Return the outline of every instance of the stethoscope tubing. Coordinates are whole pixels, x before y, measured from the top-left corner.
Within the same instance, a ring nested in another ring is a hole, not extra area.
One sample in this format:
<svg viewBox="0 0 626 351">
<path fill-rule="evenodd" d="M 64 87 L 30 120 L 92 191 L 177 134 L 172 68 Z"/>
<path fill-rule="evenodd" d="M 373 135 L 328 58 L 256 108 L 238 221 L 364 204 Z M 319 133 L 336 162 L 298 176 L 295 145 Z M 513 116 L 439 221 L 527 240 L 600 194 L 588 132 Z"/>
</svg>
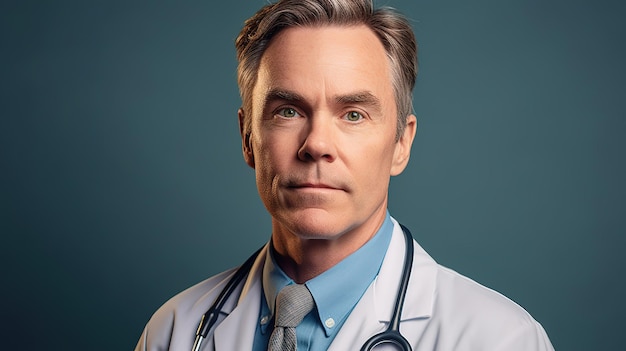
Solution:
<svg viewBox="0 0 626 351">
<path fill-rule="evenodd" d="M 414 253 L 414 245 L 412 236 L 408 228 L 400 224 L 405 236 L 406 246 L 405 258 L 403 268 L 400 285 L 397 294 L 394 306 L 393 314 L 388 328 L 384 331 L 373 336 L 365 342 L 361 348 L 361 351 L 369 351 L 382 344 L 393 344 L 397 346 L 403 351 L 412 351 L 412 347 L 406 338 L 400 333 L 399 329 L 402 311 L 411 273 Z"/>
<path fill-rule="evenodd" d="M 196 335 L 192 349 L 194 351 L 199 351 L 203 340 L 206 338 L 211 328 L 213 327 L 217 320 L 220 312 L 228 299 L 238 285 L 248 274 L 256 258 L 263 248 L 262 246 L 246 260 L 238 269 L 222 291 L 220 293 L 208 311 L 203 315 L 197 330 Z"/>
<path fill-rule="evenodd" d="M 405 241 L 406 249 L 401 280 L 394 305 L 394 309 L 389 326 L 386 330 L 373 336 L 364 343 L 360 350 L 365 351 L 373 350 L 373 348 L 382 344 L 392 344 L 397 346 L 403 351 L 412 351 L 412 348 L 408 341 L 402 336 L 399 330 L 401 316 L 412 268 L 414 249 L 413 237 L 409 229 L 400 224 L 405 236 Z M 209 332 L 217 321 L 220 312 L 226 302 L 239 284 L 249 273 L 258 255 L 264 247 L 261 247 L 246 260 L 237 270 L 220 293 L 212 305 L 202 317 L 197 330 L 195 339 L 192 347 L 192 351 L 200 351 L 203 340 L 207 337 Z"/>
</svg>

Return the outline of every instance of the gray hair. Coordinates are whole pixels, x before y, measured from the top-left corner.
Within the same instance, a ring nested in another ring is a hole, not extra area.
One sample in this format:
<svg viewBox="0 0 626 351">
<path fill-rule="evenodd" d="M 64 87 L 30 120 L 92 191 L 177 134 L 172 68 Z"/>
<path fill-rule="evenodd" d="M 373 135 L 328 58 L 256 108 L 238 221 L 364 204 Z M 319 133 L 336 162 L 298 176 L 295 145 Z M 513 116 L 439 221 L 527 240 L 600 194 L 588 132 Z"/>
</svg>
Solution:
<svg viewBox="0 0 626 351">
<path fill-rule="evenodd" d="M 398 116 L 396 138 L 400 137 L 406 125 L 407 116 L 413 112 L 412 93 L 418 71 L 417 60 L 417 46 L 414 34 L 407 19 L 391 8 L 386 7 L 375 9 L 371 0 L 279 0 L 278 2 L 266 5 L 246 21 L 235 43 L 238 61 L 238 83 L 244 111 L 248 112 L 244 122 L 244 132 L 249 132 L 251 124 L 249 115 L 252 107 L 252 92 L 256 83 L 261 58 L 273 37 L 282 30 L 290 27 L 303 26 L 336 25 L 348 26 L 362 24 L 371 29 L 379 38 L 390 61 L 392 80 Z"/>
</svg>

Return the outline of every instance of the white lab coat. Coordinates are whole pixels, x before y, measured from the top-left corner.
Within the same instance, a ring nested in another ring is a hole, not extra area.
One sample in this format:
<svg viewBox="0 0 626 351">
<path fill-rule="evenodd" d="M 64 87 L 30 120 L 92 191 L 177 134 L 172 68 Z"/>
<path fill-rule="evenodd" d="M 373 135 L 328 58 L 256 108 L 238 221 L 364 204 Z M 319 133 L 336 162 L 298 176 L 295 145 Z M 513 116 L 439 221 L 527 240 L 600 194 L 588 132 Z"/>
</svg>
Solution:
<svg viewBox="0 0 626 351">
<path fill-rule="evenodd" d="M 415 242 L 414 262 L 401 320 L 400 331 L 416 351 L 541 351 L 554 350 L 543 328 L 522 308 L 502 295 L 436 263 L 419 245 Z M 398 224 L 394 219 L 394 229 L 391 241 L 379 274 L 354 309 L 330 346 L 329 351 L 358 350 L 364 342 L 373 335 L 386 329 L 391 316 L 403 265 L 405 249 L 404 237 Z M 203 281 L 172 298 L 156 312 L 146 326 L 135 350 L 140 351 L 191 350 L 198 322 L 235 271 L 230 270 Z M 213 333 L 208 336 L 203 345 L 203 350 L 230 351 L 251 350 L 259 314 L 262 288 L 261 279 L 263 263 L 267 256 L 267 246 L 257 258 L 246 281 L 233 295 L 226 305 Z"/>
</svg>

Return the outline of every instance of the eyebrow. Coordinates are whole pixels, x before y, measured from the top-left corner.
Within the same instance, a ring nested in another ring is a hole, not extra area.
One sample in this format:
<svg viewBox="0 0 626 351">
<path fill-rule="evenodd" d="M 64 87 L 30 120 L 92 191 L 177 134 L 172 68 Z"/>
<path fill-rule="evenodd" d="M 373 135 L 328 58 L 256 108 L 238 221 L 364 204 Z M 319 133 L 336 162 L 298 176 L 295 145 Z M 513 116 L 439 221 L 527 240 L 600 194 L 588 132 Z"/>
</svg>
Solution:
<svg viewBox="0 0 626 351">
<path fill-rule="evenodd" d="M 373 109 L 380 114 L 382 113 L 382 104 L 379 98 L 369 91 L 364 90 L 346 94 L 338 95 L 333 97 L 335 103 L 341 105 L 358 104 L 365 105 Z M 273 88 L 268 91 L 264 99 L 265 106 L 274 101 L 285 101 L 291 103 L 299 103 L 307 100 L 300 94 L 289 90 L 278 88 Z"/>
<path fill-rule="evenodd" d="M 340 95 L 335 97 L 335 101 L 339 104 L 345 105 L 346 104 L 361 104 L 366 105 L 375 109 L 378 111 L 382 111 L 382 105 L 380 99 L 375 96 L 375 95 L 368 91 L 360 91 L 358 92 L 352 93 L 344 95 Z"/>
<path fill-rule="evenodd" d="M 289 102 L 300 102 L 305 100 L 303 96 L 295 92 L 287 90 L 275 88 L 276 89 L 270 89 L 265 96 L 265 106 L 270 102 L 274 101 L 281 100 Z"/>
<path fill-rule="evenodd" d="M 372 115 L 376 115 L 380 116 L 383 115 L 383 105 L 379 98 L 375 95 L 365 89 L 364 91 L 358 91 L 350 94 L 340 95 L 335 97 L 335 102 L 340 105 L 353 105 L 351 104 L 361 105 L 368 108 Z"/>
</svg>

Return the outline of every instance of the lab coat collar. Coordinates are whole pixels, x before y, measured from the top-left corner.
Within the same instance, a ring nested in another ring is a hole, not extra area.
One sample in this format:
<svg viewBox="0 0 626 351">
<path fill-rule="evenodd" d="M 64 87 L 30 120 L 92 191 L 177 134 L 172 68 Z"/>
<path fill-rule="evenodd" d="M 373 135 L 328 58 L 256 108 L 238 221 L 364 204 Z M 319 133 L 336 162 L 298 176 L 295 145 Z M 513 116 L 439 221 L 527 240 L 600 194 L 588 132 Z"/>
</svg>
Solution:
<svg viewBox="0 0 626 351">
<path fill-rule="evenodd" d="M 345 351 L 358 342 L 362 343 L 373 335 L 385 330 L 391 318 L 401 277 L 405 253 L 405 239 L 400 226 L 396 220 L 392 218 L 394 225 L 391 241 L 378 275 L 349 316 L 340 332 L 330 346 L 329 351 Z M 243 287 L 238 302 L 231 298 L 222 311 L 228 315 L 217 327 L 214 334 L 215 350 L 252 350 L 260 306 L 262 286 L 262 271 L 265 260 L 268 256 L 268 246 L 266 245 L 257 258 Z M 432 316 L 437 268 L 435 261 L 414 241 L 415 249 L 411 276 L 400 322 L 426 319 Z"/>
<path fill-rule="evenodd" d="M 400 226 L 394 219 L 394 232 L 379 274 L 350 315 L 327 351 L 342 351 L 354 348 L 354 345 L 361 345 L 372 336 L 387 329 L 392 315 L 399 284 L 400 283 L 405 252 L 405 240 Z M 434 296 L 437 270 L 435 261 L 414 241 L 414 254 L 412 271 L 401 317 L 401 331 L 409 329 L 410 333 L 402 332 L 411 343 L 415 343 L 426 323 L 418 323 L 431 317 L 433 312 Z"/>
<path fill-rule="evenodd" d="M 226 318 L 217 326 L 213 335 L 214 340 L 215 350 L 251 350 L 253 345 L 259 313 L 262 287 L 262 274 L 263 264 L 268 254 L 268 245 L 266 245 L 259 254 L 253 265 L 240 293 L 238 301 L 234 298 L 229 300 L 222 310 L 222 313 L 227 314 Z M 232 295 L 236 296 L 236 292 Z"/>
<path fill-rule="evenodd" d="M 394 223 L 394 229 L 391 241 L 378 276 L 372 286 L 376 317 L 378 321 L 386 323 L 390 322 L 402 274 L 402 269 L 406 252 L 405 239 L 401 227 L 396 220 L 392 219 Z M 434 298 L 437 269 L 437 264 L 414 239 L 414 255 L 409 284 L 404 305 L 402 312 L 401 321 L 419 318 L 431 317 L 432 313 Z"/>
</svg>

